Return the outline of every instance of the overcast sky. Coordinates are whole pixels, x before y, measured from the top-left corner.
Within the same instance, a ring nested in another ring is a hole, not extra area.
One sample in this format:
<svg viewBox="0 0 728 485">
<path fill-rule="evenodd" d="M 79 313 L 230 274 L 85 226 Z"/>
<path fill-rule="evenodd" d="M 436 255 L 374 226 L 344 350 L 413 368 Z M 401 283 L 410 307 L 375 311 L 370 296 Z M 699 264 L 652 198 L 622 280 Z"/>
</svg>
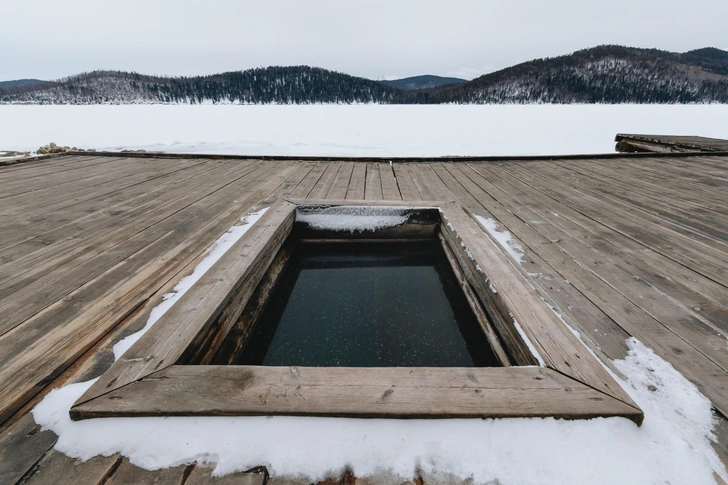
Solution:
<svg viewBox="0 0 728 485">
<path fill-rule="evenodd" d="M 196 75 L 274 65 L 313 65 L 369 78 L 394 77 L 429 74 L 470 78 L 531 59 L 559 55 L 604 43 L 657 48 L 679 52 L 707 46 L 728 49 L 728 0 L 616 0 L 604 1 L 576 0 L 389 1 L 371 0 L 271 0 L 252 2 L 229 0 L 53 0 L 4 0 L 0 14 L 0 81 L 21 78 L 53 79 L 96 69 L 131 70 L 147 74 Z"/>
</svg>

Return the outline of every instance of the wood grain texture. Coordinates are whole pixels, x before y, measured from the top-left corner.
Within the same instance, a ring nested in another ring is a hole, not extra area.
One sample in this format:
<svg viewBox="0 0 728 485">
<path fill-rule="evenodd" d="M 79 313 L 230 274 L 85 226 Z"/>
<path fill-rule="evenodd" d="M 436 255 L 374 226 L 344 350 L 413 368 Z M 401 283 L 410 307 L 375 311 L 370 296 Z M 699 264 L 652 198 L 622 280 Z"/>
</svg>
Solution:
<svg viewBox="0 0 728 485">
<path fill-rule="evenodd" d="M 548 366 L 587 384 L 636 408 L 637 406 L 618 384 L 614 381 L 601 364 L 587 351 L 579 340 L 541 299 L 535 291 L 507 260 L 505 256 L 471 217 L 455 204 L 449 204 L 440 208 L 443 215 L 443 228 L 447 228 L 468 250 L 473 259 L 495 290 L 485 293 L 495 300 L 502 300 L 505 308 L 501 313 L 509 313 L 519 324 Z"/>
<path fill-rule="evenodd" d="M 77 405 L 70 411 L 74 419 L 108 416 L 201 415 L 288 415 L 411 418 L 554 416 L 564 418 L 583 418 L 601 416 L 623 416 L 641 423 L 642 413 L 635 408 L 553 370 L 535 367 L 483 368 L 328 368 L 237 366 L 171 366 L 146 377 L 131 385 L 114 390 L 97 399 Z"/>
<path fill-rule="evenodd" d="M 266 482 L 266 476 L 264 473 L 240 472 L 233 473 L 220 477 L 212 476 L 212 469 L 198 466 L 193 469 L 185 482 L 185 485 L 264 485 Z"/>
<path fill-rule="evenodd" d="M 256 183 L 255 187 L 249 187 L 247 196 L 232 200 L 238 193 L 219 190 L 215 195 L 223 198 L 210 205 L 201 204 L 188 218 L 175 224 L 160 237 L 130 256 L 127 249 L 120 247 L 128 256 L 121 261 L 115 260 L 95 279 L 92 272 L 81 287 L 71 291 L 20 326 L 0 337 L 0 421 L 2 421 L 67 367 L 119 322 L 129 315 L 182 267 L 201 253 L 222 233 L 237 221 L 250 205 L 279 186 L 296 167 L 279 168 L 262 166 L 258 176 L 265 176 L 264 182 L 249 178 L 244 186 Z M 61 277 L 59 282 L 66 283 Z"/>
<path fill-rule="evenodd" d="M 263 274 L 292 228 L 295 215 L 293 203 L 281 202 L 269 209 L 253 227 L 225 253 L 187 293 L 184 300 L 175 305 L 79 399 L 80 403 L 127 384 L 176 362 L 198 335 L 204 332 L 222 312 L 229 301 L 238 293 L 240 313 Z M 235 318 L 228 319 L 230 326 L 237 320 L 238 312 Z"/>
<path fill-rule="evenodd" d="M 51 450 L 42 459 L 33 473 L 23 485 L 74 485 L 78 484 L 91 485 L 102 485 L 110 475 L 114 473 L 123 460 L 119 454 L 108 457 L 98 456 L 85 461 L 77 460 L 69 457 L 58 451 Z"/>
<path fill-rule="evenodd" d="M 183 485 L 190 466 L 184 465 L 161 470 L 145 470 L 130 463 L 125 457 L 119 465 L 104 483 L 104 485 Z"/>
<path fill-rule="evenodd" d="M 728 151 L 728 140 L 697 136 L 680 136 L 636 134 L 617 134 L 614 141 L 618 142 L 616 150 L 625 152 L 640 151 L 644 151 L 660 153 L 667 152 L 712 151 Z"/>
<path fill-rule="evenodd" d="M 23 476 L 31 470 L 49 448 L 58 440 L 55 434 L 49 431 L 42 431 L 40 426 L 35 423 L 32 415 L 27 414 L 0 434 L 0 484 L 13 484 L 20 480 Z"/>
</svg>

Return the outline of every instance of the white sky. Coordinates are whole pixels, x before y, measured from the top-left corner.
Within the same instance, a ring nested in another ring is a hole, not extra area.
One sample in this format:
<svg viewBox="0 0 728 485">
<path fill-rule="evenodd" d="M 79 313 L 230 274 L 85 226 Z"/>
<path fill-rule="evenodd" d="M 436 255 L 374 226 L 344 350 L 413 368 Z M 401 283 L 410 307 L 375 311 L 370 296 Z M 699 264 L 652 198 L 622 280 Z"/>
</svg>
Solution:
<svg viewBox="0 0 728 485">
<path fill-rule="evenodd" d="M 576 50 L 606 43 L 643 47 L 653 47 L 680 52 L 705 46 L 728 48 L 725 21 L 728 17 L 728 0 L 614 0 L 597 2 L 588 0 L 454 0 L 444 1 L 348 0 L 271 0 L 252 2 L 229 0 L 65 0 L 7 0 L 0 10 L 0 80 L 23 78 L 53 79 L 95 69 L 132 70 L 147 74 L 194 75 L 275 65 L 312 65 L 370 78 L 432 74 L 470 78 L 534 58 L 565 54 Z"/>
</svg>

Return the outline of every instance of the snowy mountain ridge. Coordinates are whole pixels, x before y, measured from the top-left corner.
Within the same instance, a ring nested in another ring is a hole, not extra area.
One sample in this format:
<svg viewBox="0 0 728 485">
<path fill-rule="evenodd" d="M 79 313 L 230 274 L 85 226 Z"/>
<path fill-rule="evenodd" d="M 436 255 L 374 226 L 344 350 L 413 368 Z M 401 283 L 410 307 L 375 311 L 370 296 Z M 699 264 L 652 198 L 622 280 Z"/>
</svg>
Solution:
<svg viewBox="0 0 728 485">
<path fill-rule="evenodd" d="M 460 104 L 593 103 L 655 103 L 659 104 L 728 103 L 728 52 L 713 48 L 707 48 L 681 53 L 613 46 L 601 46 L 554 58 L 537 59 L 482 76 L 472 81 L 420 89 L 403 89 L 386 83 L 307 66 L 261 68 L 195 77 L 161 77 L 114 71 L 99 71 L 82 74 L 53 82 L 0 89 L 0 104 L 317 104 L 321 103 L 340 104 L 372 103 L 391 104 L 431 104 L 454 103 Z"/>
</svg>

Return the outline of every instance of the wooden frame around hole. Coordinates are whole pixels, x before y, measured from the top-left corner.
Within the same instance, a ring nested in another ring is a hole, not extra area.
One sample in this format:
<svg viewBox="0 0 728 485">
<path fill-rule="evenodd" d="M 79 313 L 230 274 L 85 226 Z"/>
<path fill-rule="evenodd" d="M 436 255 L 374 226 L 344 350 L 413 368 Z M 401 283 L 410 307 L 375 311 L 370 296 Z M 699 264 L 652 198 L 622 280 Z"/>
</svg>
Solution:
<svg viewBox="0 0 728 485">
<path fill-rule="evenodd" d="M 383 201 L 281 200 L 272 205 L 263 217 L 76 402 L 69 412 L 73 420 L 117 416 L 143 416 L 286 415 L 413 418 L 555 417 L 573 419 L 620 416 L 641 424 L 643 413 L 603 366 L 536 293 L 505 254 L 469 214 L 453 202 L 433 201 Z M 498 336 L 487 335 L 503 341 L 514 366 L 479 368 L 341 368 L 181 365 L 177 362 L 188 360 L 205 338 L 222 338 L 230 331 L 259 287 L 273 284 L 276 277 L 267 272 L 294 225 L 297 205 L 343 205 L 423 207 L 438 208 L 441 217 L 440 238 L 466 296 L 486 309 Z M 526 335 L 530 345 L 525 344 L 520 332 Z"/>
</svg>

